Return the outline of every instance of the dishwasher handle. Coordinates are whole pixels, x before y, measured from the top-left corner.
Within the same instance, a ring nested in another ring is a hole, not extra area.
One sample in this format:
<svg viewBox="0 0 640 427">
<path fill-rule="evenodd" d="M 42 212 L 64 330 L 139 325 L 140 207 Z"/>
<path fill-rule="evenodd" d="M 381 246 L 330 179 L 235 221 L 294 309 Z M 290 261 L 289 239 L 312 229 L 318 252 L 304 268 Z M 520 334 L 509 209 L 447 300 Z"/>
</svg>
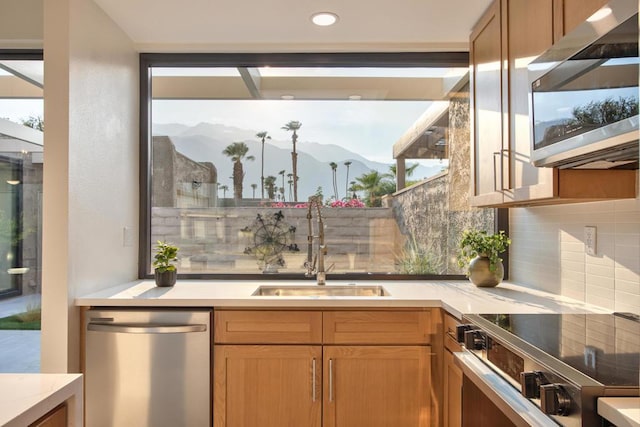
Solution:
<svg viewBox="0 0 640 427">
<path fill-rule="evenodd" d="M 137 324 L 116 324 L 94 323 L 90 323 L 86 326 L 88 331 L 120 333 L 137 334 L 165 334 L 182 333 L 203 332 L 207 330 L 207 324 L 201 324 L 174 325 L 150 324 L 143 325 Z"/>
</svg>

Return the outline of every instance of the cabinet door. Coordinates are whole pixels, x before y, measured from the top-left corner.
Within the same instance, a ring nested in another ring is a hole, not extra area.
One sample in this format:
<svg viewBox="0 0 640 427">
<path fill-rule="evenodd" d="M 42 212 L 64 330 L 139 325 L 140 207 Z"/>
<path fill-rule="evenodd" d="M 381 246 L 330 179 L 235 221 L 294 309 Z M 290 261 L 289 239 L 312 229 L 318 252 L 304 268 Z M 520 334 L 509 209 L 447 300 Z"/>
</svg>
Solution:
<svg viewBox="0 0 640 427">
<path fill-rule="evenodd" d="M 562 36 L 574 29 L 583 22 L 600 8 L 606 4 L 609 0 L 554 0 L 554 21 L 555 41 L 559 40 Z"/>
<path fill-rule="evenodd" d="M 321 427 L 321 379 L 322 351 L 320 346 L 232 345 L 219 345 L 214 347 L 214 427 Z"/>
<path fill-rule="evenodd" d="M 505 194 L 505 202 L 516 202 L 550 198 L 556 196 L 554 184 L 555 172 L 553 168 L 539 168 L 531 165 L 531 145 L 529 109 L 529 78 L 527 65 L 553 44 L 553 0 L 509 0 L 503 8 L 502 12 L 506 17 L 507 55 L 508 59 L 507 66 L 509 89 L 509 155 L 511 178 Z"/>
<path fill-rule="evenodd" d="M 324 379 L 324 408 L 324 427 L 427 427 L 430 421 L 430 346 L 325 346 L 323 371 Z"/>
<path fill-rule="evenodd" d="M 28 427 L 67 427 L 68 423 L 67 406 L 65 402 L 63 404 L 55 408 L 48 413 L 43 417 L 38 420 Z"/>
<path fill-rule="evenodd" d="M 503 89 L 504 85 L 502 68 L 503 50 L 503 43 L 501 17 L 501 0 L 496 0 L 479 21 L 471 34 L 470 45 L 471 74 L 470 78 L 472 151 L 471 149 L 472 185 L 472 205 L 502 204 L 502 189 L 508 176 L 505 170 L 504 146 L 503 115 Z"/>
<path fill-rule="evenodd" d="M 453 354 L 449 351 L 445 349 L 444 354 L 444 390 L 443 394 L 444 404 L 444 427 L 461 427 L 462 423 L 462 372 L 460 368 L 454 364 Z"/>
</svg>

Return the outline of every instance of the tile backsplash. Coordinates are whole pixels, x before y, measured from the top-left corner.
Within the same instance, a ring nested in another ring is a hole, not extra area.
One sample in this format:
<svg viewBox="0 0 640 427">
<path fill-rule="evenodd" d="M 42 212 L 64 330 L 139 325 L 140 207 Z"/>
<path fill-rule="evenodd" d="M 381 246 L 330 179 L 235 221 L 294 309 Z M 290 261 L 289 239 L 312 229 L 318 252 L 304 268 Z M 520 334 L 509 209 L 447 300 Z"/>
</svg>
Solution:
<svg viewBox="0 0 640 427">
<path fill-rule="evenodd" d="M 640 314 L 640 199 L 629 199 L 612 201 L 510 209 L 510 235 L 512 242 L 510 253 L 510 281 L 526 286 L 570 297 L 611 310 L 632 312 Z M 588 225 L 596 228 L 596 251 L 594 255 L 587 254 L 585 243 L 585 229 Z"/>
</svg>

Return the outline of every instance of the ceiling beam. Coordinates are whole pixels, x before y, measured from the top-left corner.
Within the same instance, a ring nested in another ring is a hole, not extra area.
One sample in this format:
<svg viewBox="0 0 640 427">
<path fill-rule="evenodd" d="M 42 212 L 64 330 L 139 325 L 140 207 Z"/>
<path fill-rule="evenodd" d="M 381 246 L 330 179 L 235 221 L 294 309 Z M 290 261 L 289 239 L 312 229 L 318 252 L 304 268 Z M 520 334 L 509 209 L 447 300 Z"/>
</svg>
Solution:
<svg viewBox="0 0 640 427">
<path fill-rule="evenodd" d="M 255 99 L 263 99 L 260 91 L 261 85 L 261 76 L 257 68 L 237 67 L 238 70 L 242 78 L 242 79 L 251 95 Z"/>
</svg>

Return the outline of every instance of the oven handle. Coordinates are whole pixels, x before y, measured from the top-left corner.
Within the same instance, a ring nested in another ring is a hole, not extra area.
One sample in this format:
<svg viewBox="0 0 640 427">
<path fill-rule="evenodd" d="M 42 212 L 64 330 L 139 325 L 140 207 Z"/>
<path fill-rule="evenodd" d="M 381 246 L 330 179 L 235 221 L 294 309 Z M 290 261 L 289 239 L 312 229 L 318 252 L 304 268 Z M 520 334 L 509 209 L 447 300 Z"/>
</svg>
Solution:
<svg viewBox="0 0 640 427">
<path fill-rule="evenodd" d="M 533 426 L 540 427 L 556 427 L 559 425 L 542 412 L 541 409 L 521 395 L 517 390 L 481 361 L 478 357 L 467 351 L 454 353 L 455 359 L 455 364 L 462 369 L 464 375 L 468 377 L 508 418 L 518 426 L 527 427 Z"/>
</svg>

